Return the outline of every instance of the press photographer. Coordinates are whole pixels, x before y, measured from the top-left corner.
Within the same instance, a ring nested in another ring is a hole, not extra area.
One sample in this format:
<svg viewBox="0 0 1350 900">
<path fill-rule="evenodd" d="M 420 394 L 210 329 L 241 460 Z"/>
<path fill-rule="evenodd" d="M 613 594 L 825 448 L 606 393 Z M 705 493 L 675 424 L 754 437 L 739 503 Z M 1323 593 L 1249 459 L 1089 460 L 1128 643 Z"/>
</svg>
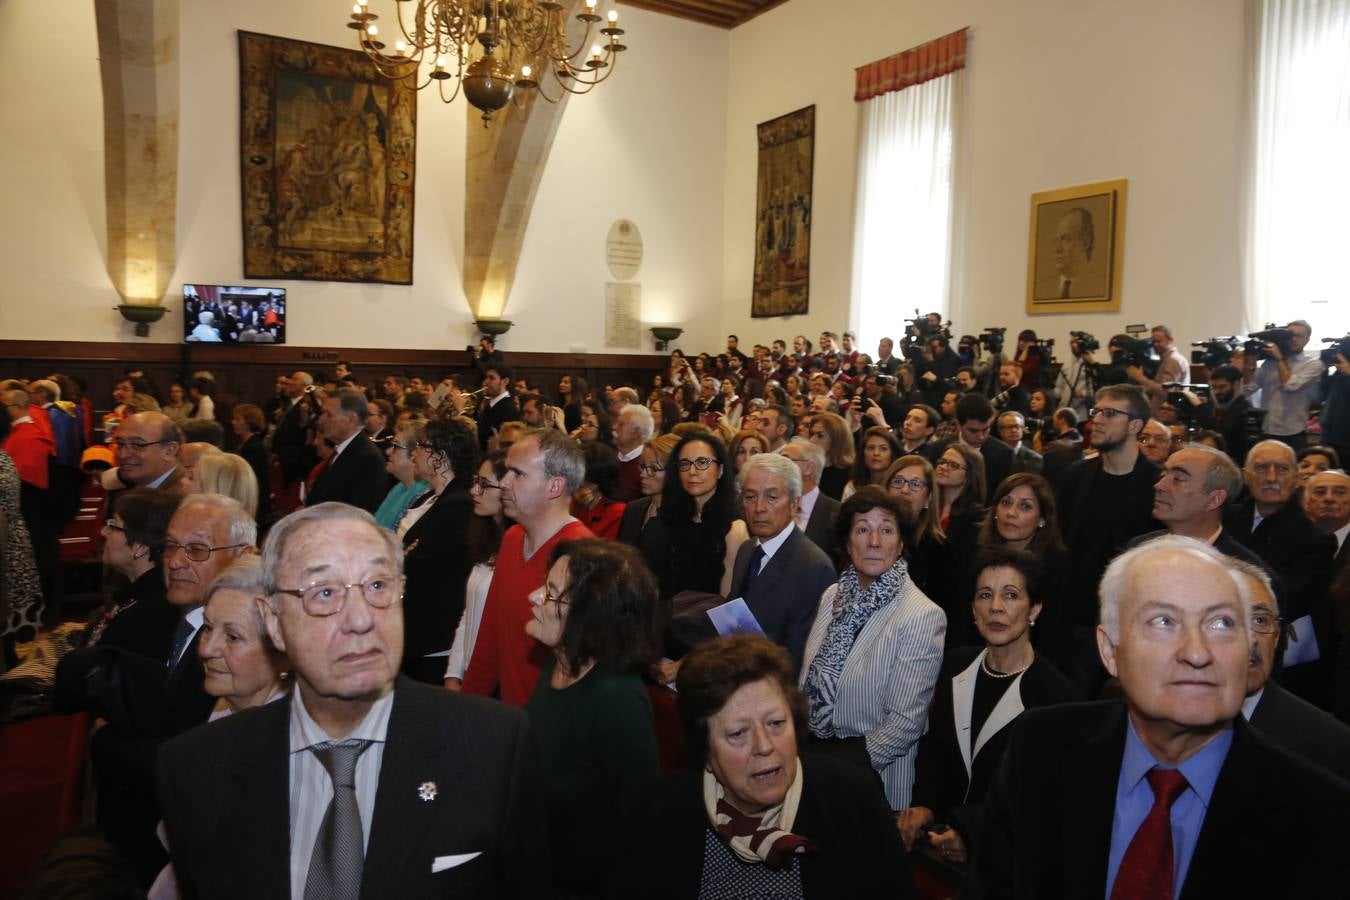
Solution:
<svg viewBox="0 0 1350 900">
<path fill-rule="evenodd" d="M 1152 347 L 1157 353 L 1159 361 L 1155 372 L 1148 371 L 1148 367 L 1144 362 L 1128 364 L 1126 371 L 1129 378 L 1143 388 L 1148 395 L 1155 417 L 1168 393 L 1163 385 L 1170 383 L 1188 383 L 1190 379 L 1190 364 L 1177 347 L 1170 328 L 1164 325 L 1157 325 L 1151 331 Z"/>
<path fill-rule="evenodd" d="M 1070 360 L 1061 367 L 1055 382 L 1054 389 L 1068 407 L 1073 409 L 1080 419 L 1086 419 L 1091 398 L 1100 382 L 1096 377 L 1098 365 L 1093 353 L 1101 347 L 1098 341 L 1091 333 L 1083 331 L 1070 331 Z"/>
<path fill-rule="evenodd" d="M 1350 460 L 1350 335 L 1346 335 L 1322 352 L 1322 358 L 1328 365 L 1333 366 L 1323 380 L 1323 405 L 1320 415 L 1323 442 L 1335 448 L 1343 461 Z"/>
<path fill-rule="evenodd" d="M 1261 413 L 1254 410 L 1247 398 L 1240 394 L 1241 372 L 1231 365 L 1221 365 L 1211 371 L 1208 386 L 1169 385 L 1169 398 L 1184 423 L 1193 429 L 1216 431 L 1223 437 L 1228 453 L 1238 465 L 1244 464 L 1249 447 L 1261 438 Z"/>
<path fill-rule="evenodd" d="M 1311 406 L 1317 397 L 1321 377 L 1328 366 L 1317 356 L 1304 351 L 1312 335 L 1310 326 L 1305 320 L 1295 320 L 1282 329 L 1274 328 L 1252 333 L 1251 337 L 1262 342 L 1259 355 L 1262 360 L 1258 368 L 1256 355 L 1245 353 L 1242 393 L 1253 400 L 1255 406 L 1268 411 L 1263 426 L 1263 436 L 1282 441 L 1297 451 L 1307 445 L 1307 423 Z"/>
</svg>

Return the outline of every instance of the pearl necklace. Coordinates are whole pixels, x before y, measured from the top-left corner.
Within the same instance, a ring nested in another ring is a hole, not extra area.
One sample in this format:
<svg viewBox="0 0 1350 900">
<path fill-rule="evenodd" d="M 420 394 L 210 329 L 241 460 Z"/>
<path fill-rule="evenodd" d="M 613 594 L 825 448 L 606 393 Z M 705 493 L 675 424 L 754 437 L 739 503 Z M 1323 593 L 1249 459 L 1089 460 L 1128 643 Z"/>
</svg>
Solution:
<svg viewBox="0 0 1350 900">
<path fill-rule="evenodd" d="M 981 661 L 981 670 L 987 675 L 991 677 L 1000 679 L 1009 678 L 1019 675 L 1027 670 L 1032 663 L 1029 662 L 1021 668 L 1011 672 L 1000 672 L 991 668 L 988 661 L 987 652 Z M 1034 662 L 1034 656 L 1032 661 Z"/>
</svg>

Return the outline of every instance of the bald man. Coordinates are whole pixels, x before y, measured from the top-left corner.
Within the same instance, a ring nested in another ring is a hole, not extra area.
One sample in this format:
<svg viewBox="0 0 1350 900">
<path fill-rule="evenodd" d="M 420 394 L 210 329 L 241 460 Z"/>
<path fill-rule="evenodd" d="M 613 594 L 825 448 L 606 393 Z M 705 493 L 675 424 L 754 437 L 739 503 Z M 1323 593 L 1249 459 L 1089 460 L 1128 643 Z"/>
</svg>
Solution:
<svg viewBox="0 0 1350 900">
<path fill-rule="evenodd" d="M 125 486 L 177 491 L 184 474 L 180 464 L 181 439 L 177 426 L 165 415 L 159 412 L 142 412 L 126 417 L 110 443 L 114 449 L 117 466 L 117 476 Z"/>
</svg>

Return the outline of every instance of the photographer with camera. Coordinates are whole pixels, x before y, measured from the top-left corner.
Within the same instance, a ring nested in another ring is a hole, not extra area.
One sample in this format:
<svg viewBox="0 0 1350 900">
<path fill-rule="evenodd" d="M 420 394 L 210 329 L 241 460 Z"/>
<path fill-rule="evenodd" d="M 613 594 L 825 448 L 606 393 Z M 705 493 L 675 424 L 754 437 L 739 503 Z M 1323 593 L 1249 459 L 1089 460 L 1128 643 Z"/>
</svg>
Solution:
<svg viewBox="0 0 1350 900">
<path fill-rule="evenodd" d="M 1160 360 L 1156 373 L 1151 377 L 1140 363 L 1134 362 L 1127 366 L 1126 372 L 1130 380 L 1140 385 L 1148 396 L 1155 416 L 1167 396 L 1166 383 L 1188 383 L 1190 376 L 1190 363 L 1176 346 L 1171 330 L 1168 326 L 1158 325 L 1153 328 L 1151 334 L 1152 345 Z"/>
<path fill-rule="evenodd" d="M 992 398 L 992 404 L 995 410 L 1017 412 L 1025 416 L 1029 410 L 1029 392 L 1022 385 L 1024 370 L 1022 365 L 1013 361 L 1008 361 L 1001 366 L 998 373 L 1000 392 Z"/>
<path fill-rule="evenodd" d="M 1056 392 L 1064 401 L 1066 406 L 1074 410 L 1080 420 L 1085 420 L 1095 391 L 1097 363 L 1092 353 L 1100 348 L 1100 344 L 1092 334 L 1082 331 L 1070 331 L 1071 359 L 1061 367 L 1055 387 Z"/>
<path fill-rule="evenodd" d="M 1210 371 L 1208 398 L 1201 396 L 1197 386 L 1178 385 L 1172 396 L 1173 404 L 1177 405 L 1183 420 L 1199 429 L 1216 431 L 1223 437 L 1228 453 L 1240 467 L 1245 461 L 1247 452 L 1253 441 L 1248 432 L 1248 413 L 1252 408 L 1250 402 L 1239 391 L 1242 375 L 1238 369 L 1230 365 L 1221 365 Z"/>
<path fill-rule="evenodd" d="M 929 406 L 939 406 L 950 381 L 955 375 L 961 363 L 950 347 L 949 338 L 943 334 L 937 334 L 930 337 L 927 342 L 929 353 L 927 358 L 915 360 L 915 368 L 918 379 L 917 384 Z"/>
<path fill-rule="evenodd" d="M 1311 405 L 1317 397 L 1321 378 L 1327 366 L 1318 356 L 1304 352 L 1311 337 L 1311 327 L 1305 320 L 1294 320 L 1283 329 L 1277 328 L 1253 333 L 1252 337 L 1263 342 L 1260 355 L 1264 359 L 1258 369 L 1256 357 L 1250 353 L 1244 354 L 1243 394 L 1250 398 L 1259 391 L 1261 395 L 1254 405 L 1267 411 L 1262 431 L 1265 437 L 1281 441 L 1297 451 L 1307 445 L 1307 424 Z"/>
<path fill-rule="evenodd" d="M 1342 460 L 1350 460 L 1350 334 L 1323 353 L 1323 359 L 1330 358 L 1332 367 L 1323 380 L 1323 391 L 1324 403 L 1319 417 L 1322 431 L 1322 442 L 1334 448 Z"/>
</svg>

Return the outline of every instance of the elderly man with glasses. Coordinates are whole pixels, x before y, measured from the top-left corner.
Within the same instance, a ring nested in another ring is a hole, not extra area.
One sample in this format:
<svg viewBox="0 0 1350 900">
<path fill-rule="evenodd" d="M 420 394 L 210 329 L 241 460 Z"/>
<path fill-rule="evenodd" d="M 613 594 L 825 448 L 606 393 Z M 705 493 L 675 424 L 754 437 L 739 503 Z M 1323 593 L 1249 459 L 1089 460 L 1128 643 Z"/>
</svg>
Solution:
<svg viewBox="0 0 1350 900">
<path fill-rule="evenodd" d="M 180 463 L 181 437 L 177 427 L 170 418 L 159 412 L 141 412 L 125 418 L 110 443 L 115 452 L 117 478 L 128 487 L 141 487 L 177 491 L 184 474 Z"/>
<path fill-rule="evenodd" d="M 198 898 L 271 897 L 320 898 L 471 896 L 533 897 L 547 895 L 549 865 L 542 857 L 537 796 L 523 713 L 492 702 L 415 683 L 398 675 L 403 648 L 402 547 L 368 513 L 345 504 L 327 503 L 297 511 L 274 526 L 262 553 L 266 597 L 257 600 L 271 642 L 290 657 L 297 683 L 291 697 L 183 736 L 165 747 L 159 761 L 159 793 L 181 894 Z"/>
</svg>

